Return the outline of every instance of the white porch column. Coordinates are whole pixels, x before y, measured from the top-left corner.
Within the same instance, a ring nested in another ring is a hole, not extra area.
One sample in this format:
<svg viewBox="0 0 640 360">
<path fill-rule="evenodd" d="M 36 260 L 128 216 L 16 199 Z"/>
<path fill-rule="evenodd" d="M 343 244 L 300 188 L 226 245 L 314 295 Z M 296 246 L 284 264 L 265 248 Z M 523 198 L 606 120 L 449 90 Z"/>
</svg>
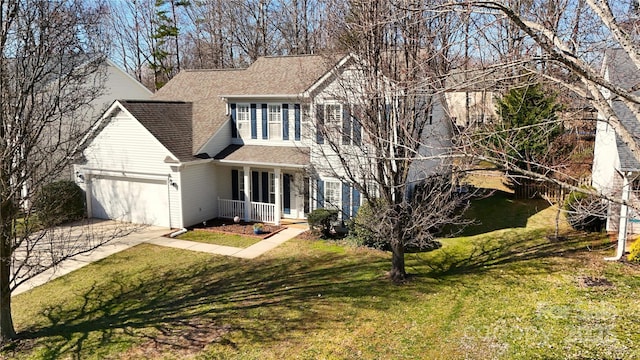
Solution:
<svg viewBox="0 0 640 360">
<path fill-rule="evenodd" d="M 250 188 L 250 166 L 243 166 L 243 180 L 244 190 L 243 188 L 244 196 L 244 221 L 251 221 L 250 214 L 251 209 Z"/>
<path fill-rule="evenodd" d="M 281 196 L 282 196 L 281 182 L 280 179 L 281 172 L 280 168 L 274 168 L 274 175 L 275 197 L 275 207 L 274 211 L 275 223 L 276 225 L 280 225 L 281 216 L 282 202 Z"/>
</svg>

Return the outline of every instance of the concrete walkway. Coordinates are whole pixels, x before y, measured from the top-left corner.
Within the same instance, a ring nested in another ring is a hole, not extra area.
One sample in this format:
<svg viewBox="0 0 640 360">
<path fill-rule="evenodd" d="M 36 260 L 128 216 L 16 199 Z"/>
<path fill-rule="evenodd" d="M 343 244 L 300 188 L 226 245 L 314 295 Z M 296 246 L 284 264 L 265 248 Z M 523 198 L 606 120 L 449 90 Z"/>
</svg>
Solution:
<svg viewBox="0 0 640 360">
<path fill-rule="evenodd" d="M 306 228 L 294 227 L 289 227 L 279 232 L 274 235 L 246 248 L 240 248 L 182 240 L 163 237 L 147 241 L 147 243 L 156 245 L 215 254 L 250 259 L 255 258 L 306 231 Z"/>
<path fill-rule="evenodd" d="M 240 248 L 175 239 L 162 236 L 170 232 L 169 228 L 153 227 L 155 226 L 145 227 L 138 231 L 112 241 L 87 254 L 75 256 L 63 262 L 56 267 L 34 277 L 21 285 L 13 291 L 12 296 L 20 294 L 87 265 L 134 246 L 144 243 L 221 255 L 250 259 L 255 258 L 306 231 L 309 227 L 305 226 L 294 225 L 281 231 L 274 235 L 247 248 Z"/>
</svg>

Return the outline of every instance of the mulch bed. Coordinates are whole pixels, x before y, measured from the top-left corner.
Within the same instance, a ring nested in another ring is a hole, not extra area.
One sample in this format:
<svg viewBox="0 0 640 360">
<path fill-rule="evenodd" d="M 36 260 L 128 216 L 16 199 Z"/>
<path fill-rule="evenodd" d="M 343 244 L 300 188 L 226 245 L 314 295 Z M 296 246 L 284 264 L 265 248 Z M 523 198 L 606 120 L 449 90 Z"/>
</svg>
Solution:
<svg viewBox="0 0 640 360">
<path fill-rule="evenodd" d="M 232 219 L 225 219 L 217 218 L 215 219 L 208 220 L 202 224 L 197 225 L 188 229 L 191 230 L 195 229 L 232 234 L 254 237 L 264 239 L 269 237 L 286 228 L 285 226 L 280 226 L 271 224 L 263 223 L 262 234 L 255 234 L 253 230 L 253 226 L 256 222 L 247 222 L 241 221 L 238 223 L 234 223 Z"/>
</svg>

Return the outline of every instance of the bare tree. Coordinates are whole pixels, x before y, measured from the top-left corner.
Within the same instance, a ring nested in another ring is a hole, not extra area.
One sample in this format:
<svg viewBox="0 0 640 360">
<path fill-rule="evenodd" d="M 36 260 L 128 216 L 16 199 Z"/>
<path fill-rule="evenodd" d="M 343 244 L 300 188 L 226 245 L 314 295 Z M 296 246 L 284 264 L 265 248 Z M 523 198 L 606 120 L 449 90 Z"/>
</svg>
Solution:
<svg viewBox="0 0 640 360">
<path fill-rule="evenodd" d="M 104 24 L 104 33 L 112 40 L 108 53 L 122 68 L 150 89 L 154 88 L 152 76 L 148 72 L 154 40 L 152 36 L 154 32 L 155 0 L 137 0 L 133 1 L 115 1 L 108 4 L 107 18 Z"/>
<path fill-rule="evenodd" d="M 451 38 L 455 37 L 453 30 L 458 23 L 454 13 L 430 13 L 428 5 L 420 5 L 407 1 L 351 1 L 341 37 L 344 48 L 353 55 L 344 72 L 335 74 L 340 85 L 330 93 L 330 99 L 338 99 L 343 108 L 329 104 L 316 104 L 316 142 L 320 145 L 312 148 L 312 163 L 318 164 L 314 170 L 319 174 L 338 178 L 346 185 L 356 188 L 375 213 L 375 232 L 389 243 L 392 253 L 392 263 L 389 275 L 393 281 L 400 282 L 406 278 L 404 255 L 407 247 L 423 248 L 434 245 L 434 232 L 445 223 L 457 223 L 465 203 L 465 197 L 456 195 L 453 180 L 454 164 L 449 160 L 453 128 L 444 114 L 442 88 L 443 84 L 442 75 L 447 72 Z"/>
<path fill-rule="evenodd" d="M 230 68 L 235 66 L 234 51 L 231 33 L 235 30 L 230 27 L 230 22 L 227 15 L 230 11 L 228 2 L 223 0 L 210 1 L 193 3 L 189 6 L 185 8 L 189 26 L 186 26 L 184 31 L 185 37 L 183 53 L 184 65 L 185 68 Z"/>
<path fill-rule="evenodd" d="M 517 7 L 510 1 L 473 1 L 451 2 L 447 5 L 459 11 L 466 11 L 470 8 L 483 19 L 486 30 L 483 35 L 491 34 L 498 24 L 508 24 L 519 32 L 522 43 L 529 44 L 532 51 L 521 53 L 508 64 L 494 58 L 496 64 L 504 64 L 510 70 L 517 64 L 518 73 L 536 74 L 541 79 L 588 101 L 600 114 L 599 121 L 615 131 L 615 136 L 628 148 L 633 158 L 640 159 L 640 148 L 633 132 L 640 115 L 640 99 L 635 84 L 630 84 L 640 67 L 640 53 L 638 49 L 638 25 L 637 0 L 619 1 L 597 0 L 572 1 L 550 0 L 528 1 L 526 8 Z M 488 159 L 506 168 L 515 169 L 530 177 L 552 181 L 571 190 L 589 192 L 590 190 L 578 187 L 563 179 L 561 168 L 549 168 L 544 172 L 524 170 L 498 152 L 494 152 Z M 621 77 L 612 77 L 610 72 L 603 71 L 602 65 L 613 61 L 635 70 Z M 598 196 L 609 201 L 621 203 L 624 208 L 627 202 L 616 193 L 606 189 L 599 189 Z M 619 237 L 619 257 L 624 246 L 624 234 Z M 480 42 L 490 43 L 490 39 L 479 37 Z M 483 57 L 490 57 L 489 53 L 484 53 Z M 619 114 L 626 114 L 622 120 Z"/>
<path fill-rule="evenodd" d="M 2 22 L 0 29 L 0 341 L 5 342 L 15 337 L 11 313 L 11 294 L 18 286 L 34 276 L 54 267 L 71 256 L 89 251 L 110 240 L 113 236 L 98 236 L 73 230 L 65 231 L 55 228 L 43 229 L 37 218 L 37 210 L 31 206 L 34 191 L 58 177 L 79 153 L 81 140 L 88 132 L 86 115 L 92 113 L 90 102 L 100 94 L 102 78 L 98 70 L 103 60 L 101 43 L 94 40 L 102 38 L 98 25 L 104 9 L 87 7 L 84 1 L 11 0 L 0 2 L 0 15 Z M 28 183 L 30 191 L 22 191 Z"/>
</svg>

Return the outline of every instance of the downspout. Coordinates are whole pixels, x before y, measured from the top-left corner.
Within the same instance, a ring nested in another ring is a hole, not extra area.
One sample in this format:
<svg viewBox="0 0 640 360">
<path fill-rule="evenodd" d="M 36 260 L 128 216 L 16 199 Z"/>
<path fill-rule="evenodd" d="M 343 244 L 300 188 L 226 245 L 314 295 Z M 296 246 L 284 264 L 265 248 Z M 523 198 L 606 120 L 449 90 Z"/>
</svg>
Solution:
<svg viewBox="0 0 640 360">
<path fill-rule="evenodd" d="M 170 197 L 171 199 L 170 193 L 171 187 L 172 187 L 174 183 L 172 179 L 170 174 L 168 174 L 167 177 L 167 183 L 168 211 L 169 226 L 170 230 L 172 228 L 171 219 L 171 202 Z"/>
<path fill-rule="evenodd" d="M 611 261 L 617 261 L 621 259 L 625 253 L 625 249 L 627 237 L 628 214 L 629 212 L 628 208 L 628 204 L 630 197 L 630 186 L 629 182 L 628 177 L 631 173 L 622 173 L 623 179 L 623 183 L 621 199 L 621 204 L 619 226 L 618 237 L 617 252 L 615 257 L 608 257 L 604 260 Z"/>
</svg>

